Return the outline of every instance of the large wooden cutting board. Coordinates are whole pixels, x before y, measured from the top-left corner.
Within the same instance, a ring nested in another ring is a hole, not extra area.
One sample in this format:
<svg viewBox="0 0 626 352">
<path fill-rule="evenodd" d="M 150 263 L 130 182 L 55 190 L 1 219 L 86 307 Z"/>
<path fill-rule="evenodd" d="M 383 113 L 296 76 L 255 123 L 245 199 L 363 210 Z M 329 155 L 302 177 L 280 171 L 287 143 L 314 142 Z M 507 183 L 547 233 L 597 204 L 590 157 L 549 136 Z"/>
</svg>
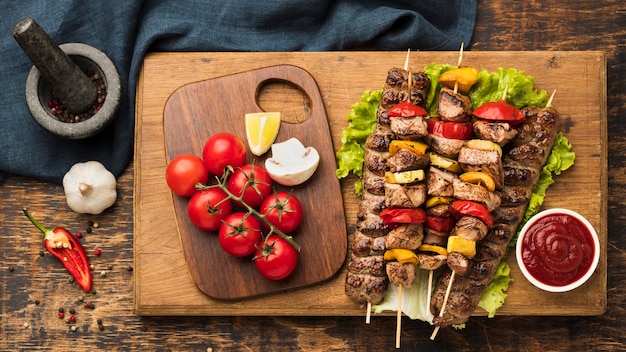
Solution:
<svg viewBox="0 0 626 352">
<path fill-rule="evenodd" d="M 339 182 L 335 173 L 334 150 L 322 99 L 314 78 L 307 71 L 292 65 L 277 65 L 187 84 L 176 90 L 168 99 L 163 114 L 167 161 L 183 153 L 190 153 L 201 156 L 204 143 L 211 135 L 221 132 L 231 133 L 246 141 L 244 114 L 262 111 L 257 102 L 258 93 L 265 83 L 273 81 L 288 82 L 298 87 L 311 101 L 309 118 L 301 118 L 296 122 L 282 121 L 276 143 L 295 137 L 306 146 L 315 148 L 320 156 L 320 163 L 313 178 L 298 187 L 285 187 L 274 183 L 274 190 L 290 192 L 300 201 L 306 214 L 301 225 L 292 235 L 301 248 L 296 269 L 290 276 L 282 280 L 269 280 L 260 275 L 250 257 L 238 258 L 229 255 L 220 247 L 216 233 L 203 231 L 194 226 L 187 215 L 187 198 L 174 196 L 173 201 L 179 233 L 190 275 L 198 288 L 210 297 L 222 299 L 246 298 L 318 283 L 332 277 L 341 267 L 347 252 L 346 225 Z M 259 158 L 248 152 L 246 162 L 262 166 L 271 152 Z"/>
<path fill-rule="evenodd" d="M 334 150 L 339 149 L 342 130 L 347 126 L 346 117 L 352 104 L 359 100 L 363 91 L 381 89 L 389 67 L 403 66 L 406 52 L 342 52 L 296 53 L 157 53 L 146 56 L 137 87 L 136 119 L 134 244 L 135 262 L 135 313 L 143 315 L 364 315 L 364 309 L 354 305 L 344 293 L 345 265 L 332 277 L 314 285 L 266 294 L 258 297 L 229 300 L 211 298 L 198 289 L 191 277 L 181 241 L 173 199 L 165 183 L 164 175 L 167 159 L 164 125 L 164 114 L 167 101 L 176 90 L 188 84 L 276 65 L 296 65 L 308 71 L 317 82 L 327 116 Z M 535 77 L 535 87 L 551 92 L 558 89 L 554 104 L 564 118 L 563 131 L 573 145 L 576 156 L 576 165 L 561 175 L 549 190 L 543 207 L 565 207 L 583 214 L 599 232 L 601 247 L 601 259 L 596 272 L 588 283 L 571 292 L 559 294 L 546 293 L 532 287 L 523 277 L 517 267 L 513 253 L 506 259 L 511 267 L 513 281 L 505 304 L 497 313 L 503 315 L 599 315 L 606 310 L 607 248 L 607 201 L 606 60 L 603 52 L 468 52 L 464 53 L 464 64 L 494 70 L 500 67 L 516 67 Z M 354 178 L 341 180 L 341 193 L 334 196 L 343 200 L 349 244 L 354 228 L 359 199 L 353 193 Z M 457 63 L 457 52 L 412 52 L 410 65 L 419 70 L 430 62 Z M 306 104 L 310 100 L 285 97 L 282 88 L 277 88 L 264 96 L 276 107 Z M 485 314 L 479 309 L 475 314 Z"/>
</svg>

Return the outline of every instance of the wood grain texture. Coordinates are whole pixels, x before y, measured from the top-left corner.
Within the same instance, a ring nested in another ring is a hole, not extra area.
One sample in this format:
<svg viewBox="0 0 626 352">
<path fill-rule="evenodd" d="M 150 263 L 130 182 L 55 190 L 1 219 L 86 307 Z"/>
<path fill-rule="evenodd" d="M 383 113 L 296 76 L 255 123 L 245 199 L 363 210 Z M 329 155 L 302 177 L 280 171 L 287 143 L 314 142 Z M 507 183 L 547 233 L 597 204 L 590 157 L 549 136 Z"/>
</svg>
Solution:
<svg viewBox="0 0 626 352">
<path fill-rule="evenodd" d="M 190 221 L 187 212 L 188 198 L 172 196 L 176 217 L 177 227 L 189 273 L 194 283 L 201 292 L 215 299 L 240 299 L 299 288 L 322 282 L 332 277 L 342 267 L 347 251 L 346 224 L 341 197 L 340 185 L 335 173 L 334 151 L 323 101 L 314 78 L 307 72 L 299 67 L 288 65 L 277 65 L 188 84 L 181 87 L 168 97 L 163 114 L 163 127 L 168 161 L 183 153 L 189 153 L 201 156 L 206 139 L 217 133 L 225 132 L 237 135 L 245 144 L 246 138 L 244 114 L 263 111 L 257 103 L 257 92 L 267 82 L 276 81 L 295 85 L 311 100 L 307 104 L 311 113 L 308 119 L 300 119 L 299 123 L 283 121 L 275 142 L 282 142 L 295 137 L 306 146 L 315 148 L 320 156 L 320 162 L 313 177 L 301 186 L 286 187 L 274 182 L 273 191 L 289 192 L 300 201 L 306 214 L 300 226 L 292 235 L 300 247 L 297 267 L 289 277 L 282 280 L 269 280 L 259 274 L 251 257 L 237 258 L 230 255 L 221 248 L 217 238 L 217 231 L 209 232 L 201 230 Z M 248 151 L 246 163 L 263 166 L 271 152 L 257 158 Z M 163 210 L 159 207 L 154 207 L 149 211 L 156 215 Z"/>
<path fill-rule="evenodd" d="M 395 340 L 395 317 L 377 317 L 367 326 L 362 316 L 343 316 L 283 317 L 269 316 L 160 317 L 138 316 L 134 313 L 134 278 L 127 268 L 133 264 L 133 192 L 134 166 L 132 162 L 118 182 L 119 199 L 114 208 L 99 217 L 78 216 L 67 208 L 61 187 L 21 177 L 11 177 L 0 189 L 0 351 L 66 351 L 70 350 L 151 351 L 222 351 L 392 351 Z M 403 319 L 402 351 L 626 351 L 623 326 L 626 316 L 624 302 L 626 295 L 626 220 L 624 213 L 626 186 L 626 90 L 623 80 L 626 75 L 626 8 L 622 1 L 489 1 L 479 0 L 474 38 L 466 47 L 467 51 L 508 50 L 600 50 L 607 53 L 608 186 L 607 307 L 605 314 L 585 317 L 523 316 L 474 317 L 464 330 L 442 329 L 434 342 L 429 340 L 431 329 L 422 323 Z M 98 271 L 94 280 L 97 293 L 88 299 L 95 304 L 95 310 L 85 310 L 74 300 L 82 293 L 78 286 L 66 282 L 66 271 L 49 256 L 39 257 L 38 252 L 42 249 L 39 235 L 26 220 L 20 210 L 24 205 L 49 224 L 61 224 L 73 230 L 82 229 L 90 218 L 100 221 L 101 228 L 82 242 L 91 250 L 97 245 L 104 251 L 101 257 L 90 256 Z M 78 330 L 72 333 L 67 324 L 55 316 L 60 306 L 77 308 Z M 173 248 L 169 242 L 153 245 L 169 252 Z M 103 321 L 103 331 L 98 330 L 97 318 Z M 576 77 L 572 77 L 572 85 L 577 85 Z"/>
<path fill-rule="evenodd" d="M 177 230 L 179 234 L 182 227 L 176 225 L 177 216 L 163 178 L 166 161 L 163 145 L 164 135 L 178 136 L 177 142 L 182 144 L 182 134 L 189 133 L 189 140 L 203 140 L 183 127 L 198 123 L 194 121 L 181 122 L 182 127 L 163 130 L 163 110 L 168 117 L 178 111 L 182 120 L 206 115 L 201 106 L 196 106 L 193 115 L 188 107 L 176 105 L 170 110 L 168 106 L 185 84 L 200 80 L 189 87 L 192 92 L 215 91 L 200 84 L 215 77 L 227 77 L 241 67 L 252 69 L 281 64 L 296 65 L 311 73 L 319 85 L 328 116 L 334 148 L 339 149 L 342 130 L 348 125 L 345 119 L 351 105 L 358 101 L 363 91 L 379 89 L 389 68 L 403 64 L 405 56 L 404 52 L 334 52 L 328 53 L 168 53 L 150 55 L 144 62 L 140 86 L 144 87 L 137 98 L 137 126 L 159 126 L 136 129 L 137 153 L 135 160 L 135 256 L 140 265 L 136 272 L 136 313 L 149 315 L 363 315 L 363 308 L 352 303 L 343 292 L 346 266 L 328 282 L 298 290 L 290 290 L 257 298 L 224 302 L 207 297 L 196 289 L 184 273 L 187 263 L 179 245 L 175 246 Z M 513 252 L 508 258 L 514 281 L 505 305 L 498 313 L 505 315 L 601 315 L 606 307 L 606 203 L 604 199 L 607 190 L 605 84 L 606 64 L 604 54 L 599 52 L 474 52 L 465 54 L 464 64 L 494 70 L 500 67 L 517 67 L 535 78 L 535 88 L 549 90 L 559 89 L 554 105 L 564 118 L 564 132 L 574 146 L 577 157 L 576 165 L 560 177 L 548 194 L 545 207 L 562 207 L 574 210 L 586 216 L 597 230 L 603 244 L 600 264 L 596 275 L 581 289 L 558 295 L 545 293 L 531 286 L 518 271 Z M 349 235 L 353 234 L 359 200 L 353 193 L 354 177 L 340 182 Z M 458 52 L 427 53 L 412 54 L 411 66 L 422 68 L 430 62 L 455 62 Z M 219 105 L 222 110 L 229 111 L 227 94 L 230 90 L 220 84 L 220 96 L 201 95 L 198 104 Z M 216 133 L 220 127 L 241 134 L 242 126 L 221 124 L 210 128 Z M 571 85 L 568 78 L 576 75 L 587 88 L 584 92 Z M 164 252 L 153 244 L 162 240 L 173 245 L 170 251 Z M 150 227 L 167 216 L 173 221 L 159 223 L 160 233 L 153 232 Z M 156 142 L 161 146 L 158 150 L 143 144 Z M 313 200 L 323 207 L 326 201 L 323 197 Z M 177 147 L 177 152 L 189 151 L 190 147 Z M 569 192 L 573 187 L 583 192 Z M 168 277 L 167 282 L 159 279 L 164 275 Z M 205 269 L 207 276 L 214 268 Z M 363 71 L 372 73 L 367 75 L 358 75 Z M 238 94 L 235 99 L 243 105 Z M 167 260 L 168 266 L 160 265 Z"/>
</svg>

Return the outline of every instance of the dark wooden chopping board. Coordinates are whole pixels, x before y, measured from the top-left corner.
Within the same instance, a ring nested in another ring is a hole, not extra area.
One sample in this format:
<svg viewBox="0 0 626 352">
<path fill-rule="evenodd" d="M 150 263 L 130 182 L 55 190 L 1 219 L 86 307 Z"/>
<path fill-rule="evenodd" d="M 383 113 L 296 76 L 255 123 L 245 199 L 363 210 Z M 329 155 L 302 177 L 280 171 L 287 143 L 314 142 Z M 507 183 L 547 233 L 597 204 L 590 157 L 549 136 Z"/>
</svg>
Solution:
<svg viewBox="0 0 626 352">
<path fill-rule="evenodd" d="M 311 100 L 311 117 L 297 123 L 282 121 L 276 143 L 296 136 L 305 146 L 312 146 L 318 150 L 321 160 L 314 176 L 302 185 L 289 188 L 274 184 L 276 190 L 292 191 L 302 203 L 305 214 L 302 224 L 294 234 L 294 239 L 301 247 L 298 264 L 294 273 L 285 279 L 276 281 L 268 280 L 258 273 L 250 257 L 236 258 L 226 253 L 220 246 L 215 232 L 207 232 L 199 229 L 192 224 L 186 213 L 188 198 L 173 196 L 178 229 L 190 274 L 197 287 L 210 297 L 221 299 L 235 299 L 255 296 L 315 284 L 331 277 L 342 267 L 347 251 L 347 231 L 339 181 L 335 175 L 336 166 L 333 145 L 323 102 L 317 85 L 313 77 L 304 69 L 290 65 L 278 65 L 188 84 L 179 88 L 169 97 L 164 110 L 164 127 L 167 162 L 179 154 L 190 153 L 201 156 L 205 141 L 216 132 L 229 132 L 238 136 L 247 146 L 243 116 L 247 113 L 264 111 L 257 104 L 257 94 L 264 83 L 274 80 L 285 81 L 295 85 Z M 266 153 L 263 157 L 256 157 L 248 151 L 247 162 L 262 165 L 271 152 Z"/>
</svg>

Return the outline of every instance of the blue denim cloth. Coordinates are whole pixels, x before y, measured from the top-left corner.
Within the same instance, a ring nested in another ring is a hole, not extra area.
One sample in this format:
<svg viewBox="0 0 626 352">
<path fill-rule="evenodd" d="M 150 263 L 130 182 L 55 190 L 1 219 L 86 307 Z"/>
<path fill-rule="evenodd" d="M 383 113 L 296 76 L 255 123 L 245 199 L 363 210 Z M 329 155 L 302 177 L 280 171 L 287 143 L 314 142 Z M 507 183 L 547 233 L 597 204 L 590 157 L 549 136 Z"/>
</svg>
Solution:
<svg viewBox="0 0 626 352">
<path fill-rule="evenodd" d="M 98 1 L 66 0 L 53 1 L 45 0 L 20 1 L 0 0 L 2 19 L 0 26 L 0 86 L 2 90 L 0 112 L 0 184 L 12 174 L 58 183 L 74 163 L 97 159 L 117 176 L 123 172 L 132 157 L 134 130 L 134 99 L 137 77 L 145 53 L 153 51 L 316 51 L 345 50 L 366 46 L 384 50 L 458 50 L 461 42 L 470 43 L 475 21 L 476 0 L 259 0 L 247 1 L 211 0 L 102 0 Z M 24 96 L 25 81 L 32 63 L 11 35 L 14 25 L 26 17 L 34 18 L 56 43 L 81 42 L 96 47 L 108 55 L 117 67 L 122 81 L 123 97 L 115 122 L 99 135 L 83 140 L 68 140 L 57 137 L 41 128 L 31 117 Z"/>
</svg>

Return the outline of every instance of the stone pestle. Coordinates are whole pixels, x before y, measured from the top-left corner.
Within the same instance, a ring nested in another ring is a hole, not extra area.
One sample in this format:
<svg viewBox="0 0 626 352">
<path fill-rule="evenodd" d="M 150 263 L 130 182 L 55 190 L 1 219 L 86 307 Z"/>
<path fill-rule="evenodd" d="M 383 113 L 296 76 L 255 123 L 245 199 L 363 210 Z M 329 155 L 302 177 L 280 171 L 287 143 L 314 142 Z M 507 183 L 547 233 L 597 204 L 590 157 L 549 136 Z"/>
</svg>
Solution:
<svg viewBox="0 0 626 352">
<path fill-rule="evenodd" d="M 93 106 L 97 98 L 97 88 L 86 74 L 72 60 L 64 51 L 59 48 L 37 22 L 30 18 L 24 18 L 15 25 L 12 33 L 14 38 L 36 67 L 54 90 L 69 112 L 77 114 L 86 111 Z"/>
</svg>

